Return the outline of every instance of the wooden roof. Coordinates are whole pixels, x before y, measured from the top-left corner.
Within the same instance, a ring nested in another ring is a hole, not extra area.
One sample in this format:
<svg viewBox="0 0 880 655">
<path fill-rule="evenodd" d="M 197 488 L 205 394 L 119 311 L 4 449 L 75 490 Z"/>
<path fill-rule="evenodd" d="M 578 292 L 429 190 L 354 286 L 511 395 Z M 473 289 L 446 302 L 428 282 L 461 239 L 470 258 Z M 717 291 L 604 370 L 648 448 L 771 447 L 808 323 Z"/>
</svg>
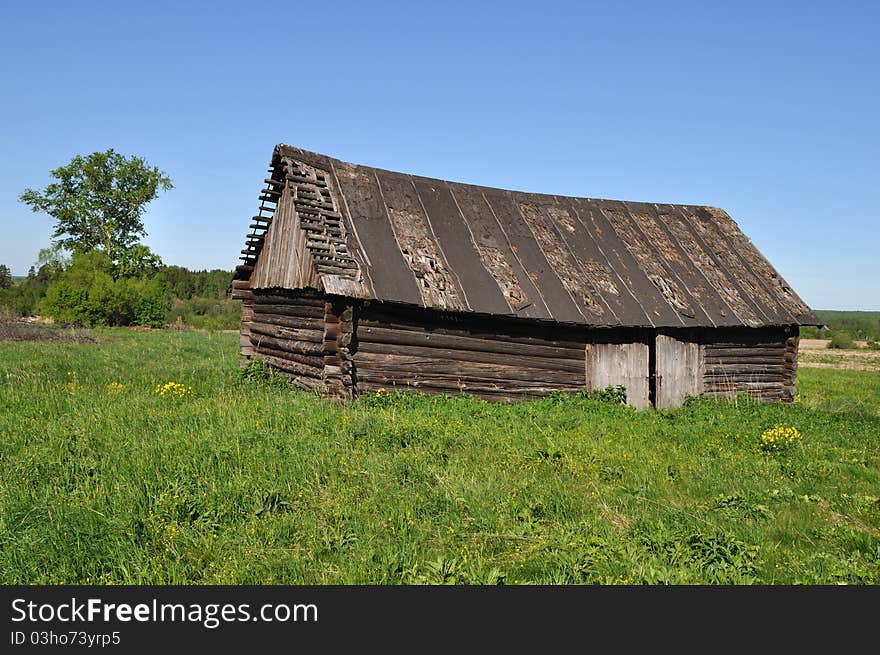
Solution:
<svg viewBox="0 0 880 655">
<path fill-rule="evenodd" d="M 317 289 L 327 293 L 443 310 L 519 317 L 585 325 L 658 327 L 808 325 L 822 323 L 723 210 L 712 207 L 601 200 L 526 193 L 432 179 L 348 163 L 286 145 L 277 145 L 274 151 L 260 212 L 256 217 L 236 277 L 249 278 L 252 289 Z"/>
</svg>

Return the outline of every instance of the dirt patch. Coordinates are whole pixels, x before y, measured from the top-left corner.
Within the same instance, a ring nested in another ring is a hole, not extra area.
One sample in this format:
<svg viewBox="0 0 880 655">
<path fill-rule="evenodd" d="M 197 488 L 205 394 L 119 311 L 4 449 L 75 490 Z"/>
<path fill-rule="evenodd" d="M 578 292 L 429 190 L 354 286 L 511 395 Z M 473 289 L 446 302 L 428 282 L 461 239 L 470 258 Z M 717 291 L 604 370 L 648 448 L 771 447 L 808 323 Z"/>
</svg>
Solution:
<svg viewBox="0 0 880 655">
<path fill-rule="evenodd" d="M 89 329 L 61 326 L 37 320 L 15 319 L 0 321 L 0 341 L 60 342 L 77 343 L 94 343 L 98 341 Z"/>
<path fill-rule="evenodd" d="M 841 350 L 841 352 L 847 352 L 856 353 L 861 351 L 854 349 L 849 349 L 845 350 L 828 348 L 829 340 L 821 339 L 799 339 L 799 348 L 803 351 L 818 351 L 827 352 L 833 350 Z M 862 349 L 866 347 L 867 343 L 866 341 L 854 341 L 853 343 L 857 348 Z"/>
<path fill-rule="evenodd" d="M 800 339 L 799 347 L 798 365 L 807 368 L 829 368 L 845 370 L 855 370 L 880 371 L 880 351 L 865 348 L 866 343 L 862 341 L 853 342 L 859 348 L 849 349 L 828 349 L 828 340 L 812 339 Z"/>
</svg>

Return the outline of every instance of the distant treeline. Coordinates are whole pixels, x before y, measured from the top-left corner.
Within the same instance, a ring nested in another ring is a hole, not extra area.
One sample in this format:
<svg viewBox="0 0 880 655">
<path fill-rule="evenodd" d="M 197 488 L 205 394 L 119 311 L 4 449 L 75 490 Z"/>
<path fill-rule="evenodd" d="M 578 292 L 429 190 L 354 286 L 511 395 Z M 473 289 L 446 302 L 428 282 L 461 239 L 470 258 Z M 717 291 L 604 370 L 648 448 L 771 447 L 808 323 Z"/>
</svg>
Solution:
<svg viewBox="0 0 880 655">
<path fill-rule="evenodd" d="M 135 275 L 123 274 L 100 252 L 93 251 L 75 256 L 70 260 L 53 259 L 31 269 L 26 277 L 14 280 L 7 288 L 0 288 L 0 313 L 22 316 L 48 316 L 58 322 L 91 326 L 102 325 L 140 325 L 158 328 L 168 324 L 208 329 L 236 329 L 239 323 L 241 302 L 230 299 L 232 272 L 220 269 L 204 270 L 191 270 L 184 267 L 159 264 L 140 268 Z"/>
<path fill-rule="evenodd" d="M 825 328 L 809 327 L 802 327 L 799 334 L 803 338 L 832 338 L 836 336 L 840 338 L 876 342 L 880 341 L 880 311 L 850 311 L 828 310 L 817 310 L 813 312 L 825 323 Z"/>
</svg>

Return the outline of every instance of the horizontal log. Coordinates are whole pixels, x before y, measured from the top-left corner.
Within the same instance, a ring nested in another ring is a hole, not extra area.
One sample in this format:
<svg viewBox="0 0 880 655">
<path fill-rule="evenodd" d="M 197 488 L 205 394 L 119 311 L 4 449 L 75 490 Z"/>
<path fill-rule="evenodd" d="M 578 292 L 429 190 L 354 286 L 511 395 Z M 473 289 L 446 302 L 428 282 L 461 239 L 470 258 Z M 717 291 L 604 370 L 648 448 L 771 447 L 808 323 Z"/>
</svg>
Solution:
<svg viewBox="0 0 880 655">
<path fill-rule="evenodd" d="M 308 341 L 301 341 L 281 339 L 257 333 L 251 335 L 251 344 L 259 348 L 261 344 L 265 344 L 282 352 L 287 352 L 295 354 L 310 355 L 323 357 L 323 348 L 322 344 Z"/>
<path fill-rule="evenodd" d="M 575 388 L 580 389 L 586 386 L 576 381 L 558 381 L 529 378 L 521 379 L 498 378 L 490 375 L 484 376 L 463 376 L 455 374 L 431 373 L 420 374 L 410 373 L 403 375 L 398 371 L 388 371 L 373 369 L 366 369 L 357 367 L 357 375 L 359 379 L 370 380 L 380 379 L 384 382 L 417 386 L 424 384 L 444 383 L 457 387 L 483 386 L 501 389 L 564 388 Z"/>
<path fill-rule="evenodd" d="M 324 334 L 324 321 L 316 316 L 287 316 L 280 314 L 263 314 L 254 312 L 251 322 L 261 323 L 268 325 L 304 330 L 308 330 L 320 334 Z"/>
<path fill-rule="evenodd" d="M 500 331 L 496 332 L 485 330 L 454 327 L 448 324 L 434 325 L 422 325 L 406 322 L 399 317 L 381 314 L 377 318 L 372 311 L 368 314 L 362 315 L 359 320 L 359 325 L 366 327 L 387 328 L 402 331 L 433 335 L 440 334 L 514 343 L 539 345 L 583 351 L 587 339 L 573 338 L 569 340 L 550 339 L 532 335 L 539 333 L 541 329 L 533 325 L 529 329 L 524 327 L 523 334 L 507 334 Z"/>
<path fill-rule="evenodd" d="M 259 346 L 259 351 L 275 357 L 288 360 L 295 363 L 310 367 L 319 373 L 323 368 L 323 357 L 316 355 L 305 355 L 275 348 L 272 344 L 261 342 Z"/>
<path fill-rule="evenodd" d="M 357 337 L 360 342 L 383 343 L 394 344 L 403 346 L 410 345 L 425 347 L 448 348 L 461 350 L 531 355 L 553 358 L 572 359 L 584 357 L 584 351 L 576 349 L 508 342 L 498 340 L 477 338 L 448 334 L 426 333 L 388 328 L 364 326 L 362 322 L 358 326 Z"/>
<path fill-rule="evenodd" d="M 419 357 L 427 361 L 440 361 L 444 360 L 463 361 L 491 364 L 514 365 L 528 368 L 557 371 L 564 371 L 583 373 L 585 369 L 585 363 L 583 355 L 577 359 L 547 358 L 549 357 L 518 354 L 496 353 L 408 345 L 404 347 L 396 345 L 358 341 L 356 350 L 352 356 L 356 362 L 362 359 L 369 361 L 380 360 L 388 355 L 397 355 L 414 358 Z"/>
<path fill-rule="evenodd" d="M 747 364 L 732 364 L 725 366 L 721 366 L 717 365 L 713 366 L 706 364 L 703 368 L 704 373 L 713 373 L 719 375 L 738 375 L 752 373 L 774 373 L 780 375 L 784 369 L 782 364 L 769 364 L 762 366 L 755 366 Z"/>
<path fill-rule="evenodd" d="M 313 392 L 317 391 L 322 392 L 324 391 L 324 386 L 322 382 L 312 381 L 312 379 L 295 376 L 291 376 L 291 381 L 293 385 L 298 387 L 303 390 Z"/>
<path fill-rule="evenodd" d="M 262 304 L 277 304 L 286 305 L 293 304 L 325 307 L 326 299 L 318 296 L 301 293 L 289 295 L 281 295 L 273 293 L 261 293 L 257 295 L 257 301 Z"/>
<path fill-rule="evenodd" d="M 469 391 L 467 393 L 477 398 L 489 401 L 514 403 L 547 395 L 548 394 L 512 394 L 508 392 L 488 391 L 479 392 Z M 407 387 L 398 387 L 393 389 L 404 391 L 415 391 L 427 395 L 438 395 L 443 394 L 455 396 L 462 392 L 456 390 L 442 389 L 424 386 L 418 389 L 414 389 Z M 366 393 L 374 392 L 380 389 L 389 389 L 386 385 L 364 382 L 358 384 L 358 394 L 362 395 Z"/>
<path fill-rule="evenodd" d="M 776 386 L 782 386 L 783 380 L 779 377 L 759 379 L 747 379 L 743 378 L 737 379 L 711 378 L 703 378 L 704 387 L 719 387 L 740 386 L 745 387 L 751 385 Z"/>
<path fill-rule="evenodd" d="M 382 368 L 357 366 L 356 370 L 359 377 L 376 375 L 395 380 L 399 383 L 411 384 L 420 381 L 426 381 L 439 380 L 459 383 L 464 385 L 481 384 L 497 385 L 502 388 L 537 387 L 570 387 L 583 388 L 587 385 L 583 375 L 579 378 L 571 374 L 563 377 L 535 377 L 529 373 L 520 371 L 511 373 L 492 371 L 472 371 L 468 372 L 454 371 L 424 371 L 402 370 L 394 368 Z"/>
<path fill-rule="evenodd" d="M 773 402 L 781 400 L 783 396 L 781 392 L 775 393 L 763 393 L 740 391 L 735 392 L 706 392 L 705 395 L 710 398 L 730 398 L 741 393 L 748 393 L 753 398 L 758 401 L 765 402 Z"/>
<path fill-rule="evenodd" d="M 300 341 L 306 341 L 320 343 L 324 342 L 323 332 L 312 329 L 303 329 L 264 323 L 256 319 L 250 325 L 251 333 L 287 340 Z"/>
<path fill-rule="evenodd" d="M 265 361 L 272 366 L 282 371 L 293 374 L 298 377 L 310 379 L 317 382 L 322 381 L 323 371 L 323 367 L 317 371 L 310 367 L 301 365 L 293 361 L 265 353 L 258 350 L 257 356 Z"/>
<path fill-rule="evenodd" d="M 563 381 L 583 386 L 586 384 L 584 366 L 576 371 L 566 371 L 547 369 L 529 368 L 521 365 L 490 363 L 461 360 L 449 360 L 415 357 L 408 355 L 393 355 L 366 353 L 359 353 L 353 358 L 359 370 L 369 370 L 393 372 L 404 374 L 418 374 L 423 373 L 427 375 L 437 373 L 467 377 L 473 376 L 478 377 L 483 376 L 504 379 L 533 380 L 546 380 L 551 383 Z"/>
<path fill-rule="evenodd" d="M 764 364 L 777 365 L 782 365 L 785 363 L 783 358 L 779 355 L 774 356 L 766 355 L 764 356 L 704 356 L 702 361 L 706 364 L 720 365 L 733 364 L 754 365 L 759 366 Z"/>
<path fill-rule="evenodd" d="M 516 395 L 520 390 L 524 393 L 533 394 L 548 394 L 554 391 L 568 391 L 573 392 L 578 391 L 581 387 L 568 387 L 548 385 L 541 386 L 523 385 L 505 385 L 485 383 L 481 384 L 474 383 L 462 384 L 457 382 L 431 378 L 425 380 L 411 381 L 404 385 L 394 378 L 385 376 L 369 374 L 363 374 L 359 371 L 357 375 L 359 383 L 363 381 L 386 387 L 393 386 L 397 388 L 406 387 L 418 390 L 425 388 L 462 392 L 499 392 L 512 395 Z"/>
<path fill-rule="evenodd" d="M 251 320 L 253 322 L 259 322 L 269 325 L 308 330 L 313 331 L 319 334 L 323 335 L 324 331 L 324 325 L 322 319 L 315 317 L 306 317 L 259 313 L 255 313 Z"/>
<path fill-rule="evenodd" d="M 704 345 L 704 353 L 707 355 L 743 355 L 760 354 L 770 352 L 778 352 L 780 356 L 784 353 L 784 348 L 782 344 L 778 344 L 770 346 L 755 346 L 739 344 L 735 346 L 730 346 L 720 347 L 716 345 Z"/>
<path fill-rule="evenodd" d="M 310 305 L 296 304 L 266 304 L 255 301 L 254 306 L 255 313 L 264 314 L 271 314 L 283 316 L 294 316 L 320 318 L 323 320 L 325 313 L 324 308 Z"/>
<path fill-rule="evenodd" d="M 771 364 L 763 363 L 745 364 L 739 363 L 733 364 L 729 363 L 713 364 L 706 362 L 704 364 L 704 370 L 708 372 L 710 371 L 723 372 L 735 374 L 742 372 L 782 372 L 784 369 L 784 364 Z"/>
<path fill-rule="evenodd" d="M 733 376 L 727 375 L 712 375 L 706 374 L 703 378 L 705 383 L 716 382 L 724 383 L 728 382 L 736 384 L 746 384 L 752 382 L 777 382 L 781 383 L 782 375 L 774 374 L 763 375 L 759 374 Z"/>
<path fill-rule="evenodd" d="M 782 386 L 772 386 L 760 387 L 756 386 L 752 387 L 723 387 L 717 386 L 715 387 L 707 387 L 704 391 L 704 393 L 711 394 L 726 393 L 724 394 L 735 394 L 747 392 L 751 393 L 782 394 Z"/>
<path fill-rule="evenodd" d="M 294 174 L 288 174 L 286 177 L 287 180 L 299 183 L 306 184 L 314 185 L 315 186 L 326 187 L 326 184 L 322 183 L 310 178 Z"/>
<path fill-rule="evenodd" d="M 318 256 L 314 256 L 313 260 L 317 265 L 321 265 L 323 267 L 330 267 L 338 270 L 343 274 L 349 271 L 356 270 L 360 267 L 355 261 L 348 261 L 326 257 Z"/>
</svg>

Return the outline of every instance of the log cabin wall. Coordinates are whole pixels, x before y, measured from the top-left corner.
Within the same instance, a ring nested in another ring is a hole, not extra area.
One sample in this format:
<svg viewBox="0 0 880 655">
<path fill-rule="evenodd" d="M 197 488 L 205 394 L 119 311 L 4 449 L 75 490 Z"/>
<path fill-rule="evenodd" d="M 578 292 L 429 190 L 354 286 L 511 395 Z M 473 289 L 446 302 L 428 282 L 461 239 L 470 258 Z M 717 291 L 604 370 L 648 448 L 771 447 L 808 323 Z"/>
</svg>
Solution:
<svg viewBox="0 0 880 655">
<path fill-rule="evenodd" d="M 795 394 L 796 357 L 797 353 L 797 326 L 776 326 L 776 327 L 704 330 L 700 336 L 703 359 L 703 392 L 708 396 L 732 396 L 745 391 L 759 400 L 792 402 Z"/>
<path fill-rule="evenodd" d="M 760 400 L 791 402 L 796 393 L 797 326 L 656 331 L 642 328 L 586 329 L 582 327 L 443 312 L 327 296 L 313 292 L 253 292 L 239 283 L 234 292 L 244 301 L 242 328 L 242 355 L 257 357 L 291 376 L 297 385 L 347 402 L 360 393 L 383 389 L 408 389 L 429 393 L 467 393 L 484 399 L 508 401 L 544 396 L 554 391 L 572 392 L 618 384 L 627 386 L 629 404 L 639 408 L 677 406 L 685 395 L 732 396 L 745 391 Z M 698 358 L 682 357 L 686 370 L 677 370 L 674 383 L 689 390 L 678 399 L 662 402 L 663 388 L 651 384 L 670 384 L 671 369 L 650 369 L 661 364 L 647 355 L 656 338 L 658 356 L 668 342 L 698 347 Z"/>
<path fill-rule="evenodd" d="M 249 336 L 254 357 L 262 359 L 272 366 L 291 375 L 296 385 L 305 389 L 324 389 L 325 365 L 325 330 L 326 300 L 317 296 L 303 293 L 286 295 L 253 293 L 253 313 L 249 326 Z"/>
<path fill-rule="evenodd" d="M 782 398 L 783 402 L 793 402 L 797 393 L 796 385 L 797 365 L 797 357 L 799 342 L 799 331 L 796 326 L 792 326 L 792 331 L 795 336 L 790 336 L 786 339 L 785 344 L 783 378 L 783 387 Z"/>
<path fill-rule="evenodd" d="M 489 400 L 517 400 L 524 396 L 539 397 L 555 391 L 576 391 L 587 387 L 587 369 L 585 359 L 585 330 L 576 326 L 543 325 L 532 321 L 512 321 L 494 317 L 480 317 L 397 307 L 379 303 L 367 303 L 356 309 L 356 339 L 351 351 L 357 390 L 361 393 L 380 389 L 407 388 L 428 393 L 466 393 Z"/>
<path fill-rule="evenodd" d="M 351 400 L 356 394 L 353 366 L 350 351 L 354 335 L 354 307 L 343 298 L 328 299 L 324 303 L 323 364 L 324 387 L 327 395 L 345 401 Z"/>
<path fill-rule="evenodd" d="M 250 326 L 253 319 L 253 313 L 254 295 L 250 287 L 249 281 L 245 279 L 234 279 L 232 283 L 232 291 L 231 298 L 234 300 L 242 300 L 241 321 L 239 347 L 240 355 L 247 357 L 251 357 L 254 353 L 250 338 L 251 334 L 250 330 Z"/>
</svg>

